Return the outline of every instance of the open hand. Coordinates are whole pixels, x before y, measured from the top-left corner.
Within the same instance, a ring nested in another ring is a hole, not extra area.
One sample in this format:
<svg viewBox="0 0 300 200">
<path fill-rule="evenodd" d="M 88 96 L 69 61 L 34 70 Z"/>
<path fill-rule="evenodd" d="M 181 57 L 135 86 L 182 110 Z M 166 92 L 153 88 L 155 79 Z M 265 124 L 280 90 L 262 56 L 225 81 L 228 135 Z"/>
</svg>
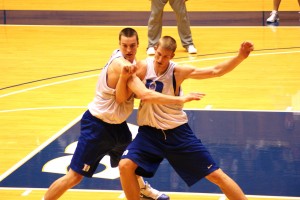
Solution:
<svg viewBox="0 0 300 200">
<path fill-rule="evenodd" d="M 195 100 L 201 100 L 205 95 L 204 93 L 192 92 L 184 96 L 185 98 L 184 103 L 189 102 Z"/>
</svg>

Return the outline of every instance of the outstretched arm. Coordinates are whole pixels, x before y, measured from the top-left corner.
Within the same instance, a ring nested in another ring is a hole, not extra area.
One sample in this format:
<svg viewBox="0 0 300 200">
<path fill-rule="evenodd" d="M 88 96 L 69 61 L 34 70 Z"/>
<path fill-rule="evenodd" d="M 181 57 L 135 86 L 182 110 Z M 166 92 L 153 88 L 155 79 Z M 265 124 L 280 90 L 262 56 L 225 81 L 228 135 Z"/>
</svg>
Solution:
<svg viewBox="0 0 300 200">
<path fill-rule="evenodd" d="M 175 70 L 175 75 L 178 82 L 179 83 L 180 83 L 185 79 L 189 78 L 196 79 L 201 79 L 217 77 L 221 76 L 231 71 L 236 67 L 244 60 L 249 56 L 250 52 L 254 50 L 254 45 L 250 42 L 245 41 L 241 45 L 238 54 L 230 59 L 211 67 L 200 68 L 190 67 L 189 66 L 185 67 L 180 67 L 176 72 Z"/>
<path fill-rule="evenodd" d="M 218 76 L 221 76 L 231 71 L 237 66 L 244 60 L 249 56 L 250 52 L 254 50 L 254 47 L 252 43 L 250 42 L 243 42 L 240 47 L 238 54 L 232 58 L 217 65 L 213 68 L 213 73 Z"/>
</svg>

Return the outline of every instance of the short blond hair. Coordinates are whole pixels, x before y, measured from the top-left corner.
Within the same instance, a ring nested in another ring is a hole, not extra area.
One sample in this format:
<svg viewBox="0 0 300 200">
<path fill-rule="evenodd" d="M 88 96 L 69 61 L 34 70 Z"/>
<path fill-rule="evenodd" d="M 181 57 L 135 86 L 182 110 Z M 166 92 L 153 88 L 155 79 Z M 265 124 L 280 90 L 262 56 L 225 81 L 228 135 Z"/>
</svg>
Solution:
<svg viewBox="0 0 300 200">
<path fill-rule="evenodd" d="M 165 49 L 171 50 L 171 51 L 175 52 L 177 47 L 176 41 L 173 37 L 169 36 L 163 36 L 163 37 L 159 39 L 158 43 L 156 45 L 157 49 L 160 46 Z"/>
</svg>

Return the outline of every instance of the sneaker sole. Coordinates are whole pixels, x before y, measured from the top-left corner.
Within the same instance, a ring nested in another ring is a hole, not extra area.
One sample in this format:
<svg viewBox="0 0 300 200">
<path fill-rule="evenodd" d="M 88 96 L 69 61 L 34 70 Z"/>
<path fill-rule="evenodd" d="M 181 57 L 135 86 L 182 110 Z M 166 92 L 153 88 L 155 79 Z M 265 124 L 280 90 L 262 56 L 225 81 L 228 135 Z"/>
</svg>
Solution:
<svg viewBox="0 0 300 200">
<path fill-rule="evenodd" d="M 140 200 L 156 200 L 150 197 L 148 197 L 142 194 L 140 194 Z M 165 198 L 166 200 L 170 200 L 170 198 Z M 161 196 L 160 195 L 160 197 L 161 197 Z"/>
<path fill-rule="evenodd" d="M 153 198 L 145 196 L 141 194 L 140 196 L 140 200 L 155 200 Z"/>
</svg>

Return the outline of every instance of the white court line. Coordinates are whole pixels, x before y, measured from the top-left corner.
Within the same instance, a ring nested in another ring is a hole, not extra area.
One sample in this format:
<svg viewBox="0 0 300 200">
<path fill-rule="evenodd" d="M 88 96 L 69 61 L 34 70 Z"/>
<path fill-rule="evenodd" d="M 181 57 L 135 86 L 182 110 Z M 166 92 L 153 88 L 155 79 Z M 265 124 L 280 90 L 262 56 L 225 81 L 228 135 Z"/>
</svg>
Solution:
<svg viewBox="0 0 300 200">
<path fill-rule="evenodd" d="M 217 200 L 226 200 L 226 196 L 225 195 L 221 195 L 221 197 Z"/>
<path fill-rule="evenodd" d="M 251 57 L 259 56 L 270 55 L 287 54 L 298 53 L 300 53 L 300 51 L 296 50 L 298 51 L 292 51 L 276 52 L 260 53 L 254 54 L 256 53 L 252 53 L 248 56 Z M 233 56 L 221 56 L 223 57 L 210 58 L 206 58 L 193 60 L 185 61 L 175 62 L 178 63 L 188 63 L 204 61 L 217 60 L 221 59 L 225 59 L 235 57 Z"/>
<path fill-rule="evenodd" d="M 81 119 L 82 115 L 79 116 L 67 125 L 54 135 L 41 145 L 35 149 L 35 150 L 30 153 L 25 157 L 13 166 L 1 175 L 0 176 L 0 182 L 9 175 L 21 166 L 30 159 L 47 146 L 53 141 L 68 130 L 69 129 Z"/>
<path fill-rule="evenodd" d="M 207 110 L 211 110 L 213 106 L 211 105 L 207 105 L 207 107 L 206 105 L 204 109 Z"/>
<path fill-rule="evenodd" d="M 188 196 L 200 196 L 198 197 L 205 196 L 220 196 L 220 198 L 224 197 L 224 194 L 214 193 L 206 193 L 186 192 L 175 192 L 161 191 L 168 194 L 176 194 Z M 245 195 L 250 198 L 270 199 L 273 200 L 271 199 L 277 198 L 275 199 L 290 200 L 300 200 L 300 197 L 284 196 L 276 196 L 258 195 Z M 119 192 L 122 196 L 123 191 L 121 190 L 104 190 L 86 189 L 69 189 L 68 192 L 87 192 L 91 193 L 108 192 Z M 27 190 L 31 191 L 31 192 L 35 190 L 38 191 L 44 191 L 49 189 L 47 188 L 25 188 L 7 187 L 0 187 L 0 190 L 8 190 L 12 191 L 16 190 L 23 190 L 27 191 Z"/>
<path fill-rule="evenodd" d="M 27 189 L 20 195 L 23 196 L 28 196 L 32 191 L 32 189 Z"/>
<path fill-rule="evenodd" d="M 98 76 L 99 76 L 99 74 L 96 74 L 92 75 L 86 76 L 70 79 L 65 80 L 51 83 L 38 86 L 25 89 L 16 91 L 14 92 L 9 93 L 1 95 L 0 94 L 0 98 L 1 98 L 12 95 L 21 93 L 26 92 L 28 91 L 37 89 L 49 86 L 56 85 L 69 82 L 79 80 L 93 77 Z"/>
<path fill-rule="evenodd" d="M 290 106 L 286 108 L 286 111 L 292 111 L 293 107 Z"/>
<path fill-rule="evenodd" d="M 52 107 L 44 107 L 28 108 L 13 109 L 9 110 L 0 110 L 0 113 L 5 113 L 14 112 L 25 111 L 40 110 L 44 110 L 59 109 L 71 109 L 86 108 L 87 110 L 87 106 L 54 106 Z"/>
<path fill-rule="evenodd" d="M 119 196 L 118 198 L 120 199 L 124 199 L 125 197 L 125 193 L 123 191 Z"/>
</svg>

